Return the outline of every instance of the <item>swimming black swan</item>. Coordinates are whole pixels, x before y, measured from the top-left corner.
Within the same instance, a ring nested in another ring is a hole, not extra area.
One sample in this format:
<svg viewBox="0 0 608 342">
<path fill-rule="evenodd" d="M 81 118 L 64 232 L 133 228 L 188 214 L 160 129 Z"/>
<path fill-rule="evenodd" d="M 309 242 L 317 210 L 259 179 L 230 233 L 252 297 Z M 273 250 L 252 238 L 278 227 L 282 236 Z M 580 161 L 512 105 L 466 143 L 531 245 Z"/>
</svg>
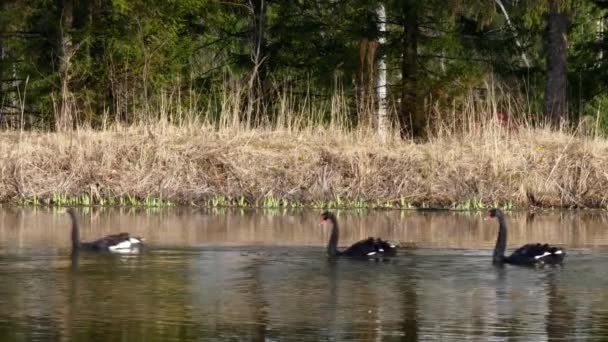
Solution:
<svg viewBox="0 0 608 342">
<path fill-rule="evenodd" d="M 143 239 L 139 237 L 132 237 L 127 233 L 121 233 L 107 236 L 103 238 L 90 242 L 80 242 L 78 218 L 76 212 L 73 208 L 69 208 L 66 212 L 69 214 L 72 224 L 72 230 L 71 234 L 72 242 L 72 250 L 74 254 L 81 250 L 92 251 L 129 252 L 137 252 L 143 244 Z"/>
<path fill-rule="evenodd" d="M 491 209 L 487 214 L 486 219 L 497 218 L 499 225 L 499 230 L 496 244 L 493 255 L 493 263 L 497 264 L 501 264 L 505 263 L 519 265 L 552 264 L 560 264 L 563 260 L 566 254 L 564 250 L 558 247 L 549 246 L 548 244 L 527 244 L 516 250 L 509 256 L 504 255 L 506 249 L 507 239 L 507 229 L 504 216 L 500 209 Z"/>
<path fill-rule="evenodd" d="M 360 258 L 374 258 L 386 256 L 395 256 L 397 249 L 395 245 L 383 240 L 371 238 L 357 242 L 344 251 L 339 251 L 337 247 L 339 238 L 339 229 L 336 217 L 333 213 L 325 212 L 321 216 L 321 224 L 328 222 L 331 224 L 332 229 L 327 249 L 328 254 L 330 257 L 341 256 Z"/>
</svg>

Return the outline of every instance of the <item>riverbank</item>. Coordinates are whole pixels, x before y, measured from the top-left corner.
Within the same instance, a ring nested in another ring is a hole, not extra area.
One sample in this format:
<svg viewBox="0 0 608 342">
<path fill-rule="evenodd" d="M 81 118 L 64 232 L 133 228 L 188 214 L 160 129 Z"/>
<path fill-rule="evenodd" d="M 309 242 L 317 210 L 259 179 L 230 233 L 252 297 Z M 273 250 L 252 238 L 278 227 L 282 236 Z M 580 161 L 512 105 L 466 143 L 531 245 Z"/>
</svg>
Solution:
<svg viewBox="0 0 608 342">
<path fill-rule="evenodd" d="M 499 127 L 480 134 L 465 134 L 433 139 L 424 145 L 392 138 L 384 144 L 374 135 L 363 132 L 341 133 L 328 129 L 311 129 L 302 131 L 215 129 L 205 126 L 178 127 L 166 125 L 115 128 L 103 131 L 81 129 L 68 133 L 47 133 L 4 131 L 0 136 L 0 202 L 20 204 L 81 205 L 139 205 L 156 206 L 172 204 L 228 206 L 400 207 L 436 207 L 470 209 L 492 206 L 524 208 L 530 206 L 607 208 L 608 197 L 608 143 L 605 139 L 584 137 L 541 129 L 524 128 L 507 132 Z"/>
</svg>

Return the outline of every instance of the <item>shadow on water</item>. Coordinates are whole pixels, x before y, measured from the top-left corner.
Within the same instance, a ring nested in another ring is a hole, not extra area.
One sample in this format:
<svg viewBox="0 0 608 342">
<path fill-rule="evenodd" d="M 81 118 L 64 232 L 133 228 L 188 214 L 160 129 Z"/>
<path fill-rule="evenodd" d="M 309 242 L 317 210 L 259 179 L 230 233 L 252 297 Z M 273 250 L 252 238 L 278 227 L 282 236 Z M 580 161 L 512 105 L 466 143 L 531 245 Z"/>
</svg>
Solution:
<svg viewBox="0 0 608 342">
<path fill-rule="evenodd" d="M 414 272 L 416 267 L 414 258 L 412 262 L 406 265 L 401 273 L 399 281 L 399 285 L 402 296 L 402 314 L 401 332 L 403 340 L 415 341 L 418 340 L 417 294 L 416 292 L 417 284 L 416 274 Z"/>
<path fill-rule="evenodd" d="M 546 277 L 547 297 L 547 314 L 545 320 L 547 337 L 552 340 L 556 341 L 561 339 L 565 341 L 574 339 L 575 335 L 574 331 L 575 325 L 576 313 L 575 308 L 569 303 L 567 291 L 559 283 L 559 273 L 562 269 L 556 268 L 547 273 Z"/>
</svg>

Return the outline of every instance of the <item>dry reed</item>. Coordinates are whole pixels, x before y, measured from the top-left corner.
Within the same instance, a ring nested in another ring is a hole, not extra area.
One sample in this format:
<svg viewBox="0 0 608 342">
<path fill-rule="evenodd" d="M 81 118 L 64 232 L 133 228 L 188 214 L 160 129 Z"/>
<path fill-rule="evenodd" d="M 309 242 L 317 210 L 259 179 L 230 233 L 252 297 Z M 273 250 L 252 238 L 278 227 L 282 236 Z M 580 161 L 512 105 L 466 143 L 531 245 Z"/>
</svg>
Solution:
<svg viewBox="0 0 608 342">
<path fill-rule="evenodd" d="M 133 198 L 137 199 L 158 198 L 180 204 L 208 204 L 210 199 L 221 198 L 220 204 L 263 205 L 270 198 L 275 205 L 364 206 L 373 203 L 388 207 L 429 206 L 477 208 L 489 205 L 563 207 L 606 207 L 608 183 L 608 140 L 539 127 L 518 113 L 524 112 L 524 107 L 509 99 L 505 116 L 509 121 L 496 119 L 498 102 L 494 95 L 483 99 L 473 97 L 450 112 L 429 113 L 439 124 L 429 128 L 430 139 L 422 144 L 400 139 L 395 132 L 384 142 L 367 127 L 352 128 L 347 124 L 348 102 L 339 93 L 324 106 L 313 106 L 309 98 L 294 100 L 295 96 L 288 93 L 278 95 L 278 105 L 262 128 L 254 128 L 240 117 L 242 89 L 224 90 L 215 105 L 203 106 L 189 100 L 187 109 L 174 104 L 175 95 L 159 101 L 158 118 L 126 126 L 105 124 L 101 130 L 82 128 L 63 133 L 4 131 L 0 136 L 0 202 L 17 202 L 33 198 L 49 203 L 58 196 L 87 196 L 87 203 L 104 203 L 104 199 Z"/>
<path fill-rule="evenodd" d="M 321 127 L 297 130 L 261 129 L 242 130 L 226 128 L 218 130 L 205 124 L 180 126 L 158 124 L 150 126 L 138 125 L 103 130 L 81 129 L 68 133 L 4 132 L 0 138 L 0 200 L 8 203 L 27 198 L 51 199 L 55 194 L 77 195 L 87 193 L 94 199 L 130 196 L 138 198 L 156 197 L 179 203 L 203 204 L 213 197 L 242 198 L 250 204 L 261 204 L 265 198 L 285 199 L 293 203 L 311 204 L 337 200 L 376 202 L 415 205 L 454 206 L 473 201 L 478 203 L 526 205 L 533 199 L 535 205 L 563 207 L 605 207 L 607 203 L 608 173 L 608 142 L 545 129 L 523 127 L 511 133 L 501 127 L 476 134 L 435 137 L 429 142 L 419 144 L 394 138 L 385 144 L 367 131 L 344 132 Z"/>
</svg>

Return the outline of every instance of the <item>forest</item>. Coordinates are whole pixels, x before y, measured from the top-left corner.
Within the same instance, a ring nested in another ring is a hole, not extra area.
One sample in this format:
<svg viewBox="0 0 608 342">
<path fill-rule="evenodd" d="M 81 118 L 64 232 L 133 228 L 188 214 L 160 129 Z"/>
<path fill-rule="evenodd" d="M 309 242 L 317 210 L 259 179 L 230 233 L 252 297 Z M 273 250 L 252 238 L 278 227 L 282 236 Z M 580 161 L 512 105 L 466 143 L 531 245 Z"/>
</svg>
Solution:
<svg viewBox="0 0 608 342">
<path fill-rule="evenodd" d="M 516 207 L 607 207 L 608 129 L 608 38 L 605 26 L 608 13 L 607 0 L 293 0 L 5 0 L 0 3 L 0 128 L 0 202 L 61 204 L 162 205 L 173 203 L 217 206 L 312 207 L 449 207 L 453 208 Z"/>
<path fill-rule="evenodd" d="M 608 40 L 605 28 L 608 0 L 387 0 L 317 0 L 295 1 L 265 0 L 39 0 L 25 1 L 5 0 L 1 2 L 0 37 L 0 121 L 4 127 L 51 130 L 64 130 L 81 125 L 100 128 L 112 123 L 200 120 L 217 124 L 237 121 L 249 128 L 288 121 L 302 125 L 340 120 L 342 128 L 365 126 L 381 132 L 395 128 L 405 137 L 424 138 L 442 126 L 471 125 L 484 112 L 496 120 L 576 128 L 582 119 L 592 123 L 594 129 L 603 134 L 608 130 L 608 98 L 605 91 L 608 80 Z"/>
</svg>

